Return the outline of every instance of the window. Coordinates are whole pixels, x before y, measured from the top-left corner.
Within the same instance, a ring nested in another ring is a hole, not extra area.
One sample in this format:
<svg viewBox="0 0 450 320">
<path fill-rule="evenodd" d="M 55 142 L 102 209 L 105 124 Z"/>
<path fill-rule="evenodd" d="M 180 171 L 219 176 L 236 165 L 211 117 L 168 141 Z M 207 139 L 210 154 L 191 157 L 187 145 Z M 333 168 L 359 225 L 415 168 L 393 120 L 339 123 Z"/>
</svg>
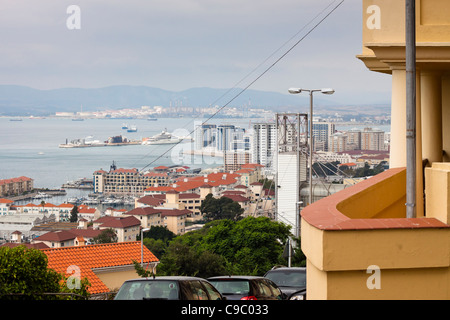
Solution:
<svg viewBox="0 0 450 320">
<path fill-rule="evenodd" d="M 190 281 L 189 284 L 190 288 L 191 286 L 191 291 L 193 296 L 193 300 L 208 300 L 208 296 L 207 293 L 201 284 L 200 281 Z"/>
<path fill-rule="evenodd" d="M 206 288 L 211 300 L 220 300 L 221 298 L 220 294 L 216 291 L 210 283 L 204 282 L 203 283 L 203 284 Z"/>
</svg>

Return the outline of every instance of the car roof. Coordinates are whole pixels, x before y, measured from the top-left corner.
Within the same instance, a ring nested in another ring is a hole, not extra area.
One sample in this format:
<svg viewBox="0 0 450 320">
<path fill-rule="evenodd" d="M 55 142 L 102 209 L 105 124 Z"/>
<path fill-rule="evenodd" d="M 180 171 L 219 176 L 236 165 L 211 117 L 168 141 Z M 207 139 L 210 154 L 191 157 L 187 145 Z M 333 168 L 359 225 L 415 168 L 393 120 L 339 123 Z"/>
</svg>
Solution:
<svg viewBox="0 0 450 320">
<path fill-rule="evenodd" d="M 270 270 L 267 272 L 286 271 L 306 271 L 306 267 L 278 267 Z"/>
<path fill-rule="evenodd" d="M 208 281 L 213 280 L 225 280 L 229 279 L 234 280 L 247 280 L 260 279 L 264 279 L 264 277 L 260 276 L 255 276 L 237 275 L 232 275 L 230 276 L 227 275 L 223 276 L 219 276 L 211 277 L 207 278 Z"/>
<path fill-rule="evenodd" d="M 147 277 L 131 279 L 125 281 L 125 282 L 140 281 L 157 281 L 161 280 L 174 281 L 179 281 L 198 280 L 205 280 L 205 279 L 197 277 L 183 276 L 158 276 L 154 278 L 152 277 Z"/>
</svg>

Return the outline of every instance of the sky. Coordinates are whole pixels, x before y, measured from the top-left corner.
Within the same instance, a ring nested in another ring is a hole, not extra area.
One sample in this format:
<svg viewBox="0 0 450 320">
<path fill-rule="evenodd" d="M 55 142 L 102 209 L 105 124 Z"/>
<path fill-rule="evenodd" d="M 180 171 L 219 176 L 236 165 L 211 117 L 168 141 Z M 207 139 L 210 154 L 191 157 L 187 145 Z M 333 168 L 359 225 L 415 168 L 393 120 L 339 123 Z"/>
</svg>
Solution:
<svg viewBox="0 0 450 320">
<path fill-rule="evenodd" d="M 369 71 L 356 56 L 362 52 L 362 0 L 346 0 L 318 26 L 311 31 L 315 24 L 339 4 L 341 0 L 87 0 L 0 0 L 0 84 L 23 85 L 38 89 L 53 89 L 69 87 L 86 88 L 97 88 L 115 85 L 149 86 L 174 91 L 181 91 L 196 87 L 226 88 L 250 86 L 251 89 L 284 93 L 291 87 L 316 88 L 333 88 L 337 92 L 330 98 L 341 104 L 367 104 L 390 103 L 391 76 Z M 301 37 L 306 37 L 270 69 L 271 65 L 291 48 Z M 71 5 L 76 5 L 79 11 L 68 10 Z"/>
</svg>

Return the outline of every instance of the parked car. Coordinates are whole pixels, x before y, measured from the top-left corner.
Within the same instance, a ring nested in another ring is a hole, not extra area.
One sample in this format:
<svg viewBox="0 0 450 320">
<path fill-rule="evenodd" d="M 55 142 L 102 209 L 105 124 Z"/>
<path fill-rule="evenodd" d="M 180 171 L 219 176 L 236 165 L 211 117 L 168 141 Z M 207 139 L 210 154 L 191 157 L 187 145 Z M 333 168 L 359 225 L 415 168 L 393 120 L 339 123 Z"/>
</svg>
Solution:
<svg viewBox="0 0 450 320">
<path fill-rule="evenodd" d="M 224 300 L 224 299 L 218 290 L 205 279 L 194 277 L 190 277 L 170 276 L 164 277 L 160 277 L 131 279 L 124 282 L 113 300 Z"/>
<path fill-rule="evenodd" d="M 300 267 L 277 267 L 267 272 L 264 277 L 273 281 L 281 290 L 287 297 L 288 300 L 306 300 L 306 268 Z"/>
<path fill-rule="evenodd" d="M 285 296 L 275 283 L 268 279 L 263 277 L 251 276 L 217 276 L 215 277 L 211 277 L 207 279 L 227 300 L 281 300 L 285 299 Z"/>
</svg>

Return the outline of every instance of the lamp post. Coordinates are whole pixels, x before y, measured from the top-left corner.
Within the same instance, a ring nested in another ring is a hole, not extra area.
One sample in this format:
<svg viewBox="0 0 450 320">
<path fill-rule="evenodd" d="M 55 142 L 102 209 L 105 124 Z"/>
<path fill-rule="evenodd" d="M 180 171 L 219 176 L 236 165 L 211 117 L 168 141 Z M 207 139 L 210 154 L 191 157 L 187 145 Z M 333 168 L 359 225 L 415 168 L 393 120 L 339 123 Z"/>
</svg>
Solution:
<svg viewBox="0 0 450 320">
<path fill-rule="evenodd" d="M 143 233 L 148 231 L 151 229 L 149 228 L 144 228 L 146 229 L 141 229 L 141 267 L 143 267 Z"/>
<path fill-rule="evenodd" d="M 316 89 L 291 88 L 287 91 L 292 94 L 298 94 L 302 92 L 309 92 L 310 98 L 310 113 L 309 126 L 310 130 L 309 139 L 309 150 L 310 154 L 309 156 L 310 160 L 309 175 L 309 204 L 313 203 L 312 202 L 312 165 L 313 143 L 313 92 L 319 92 L 330 95 L 336 91 L 330 88 Z"/>
</svg>

